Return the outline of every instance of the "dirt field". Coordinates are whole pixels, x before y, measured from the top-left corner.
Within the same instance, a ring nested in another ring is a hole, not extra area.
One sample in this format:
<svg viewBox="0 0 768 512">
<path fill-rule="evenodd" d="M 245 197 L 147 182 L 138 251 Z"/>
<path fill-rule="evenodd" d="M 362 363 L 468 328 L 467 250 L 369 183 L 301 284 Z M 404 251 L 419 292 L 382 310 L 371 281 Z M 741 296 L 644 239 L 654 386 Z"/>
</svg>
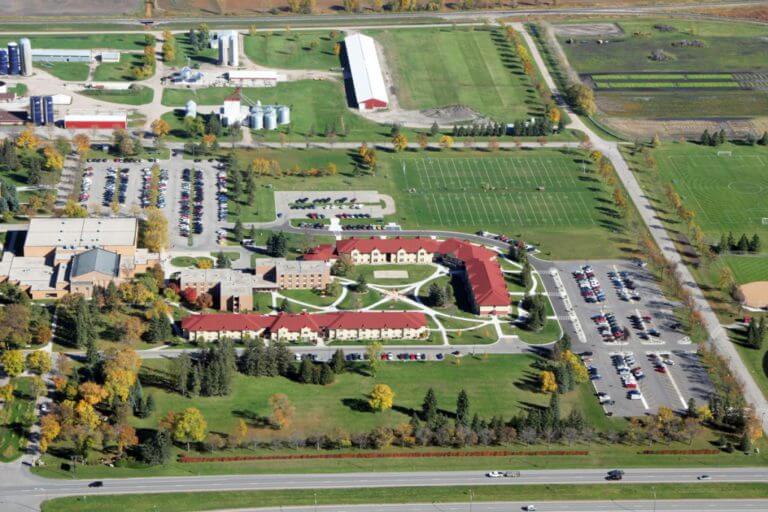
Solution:
<svg viewBox="0 0 768 512">
<path fill-rule="evenodd" d="M 705 9 L 701 11 L 702 14 L 718 16 L 730 18 L 746 19 L 765 22 L 768 22 L 768 6 L 756 6 L 752 7 L 749 6 L 745 7 L 740 7 L 724 9 L 725 8 L 713 9 Z"/>
<path fill-rule="evenodd" d="M 623 34 L 623 31 L 619 25 L 615 23 L 593 23 L 589 24 L 566 24 L 554 25 L 553 27 L 557 35 L 564 37 L 608 36 L 619 36 Z"/>
<path fill-rule="evenodd" d="M 698 138 L 706 128 L 712 133 L 723 128 L 730 137 L 738 137 L 750 133 L 762 134 L 768 126 L 768 118 L 759 118 L 748 120 L 667 120 L 669 121 L 617 118 L 609 118 L 601 121 L 608 126 L 616 130 L 631 140 L 637 138 L 643 139 L 652 137 L 657 133 L 662 139 L 671 140 Z"/>
<path fill-rule="evenodd" d="M 740 290 L 744 297 L 744 305 L 748 307 L 757 308 L 764 308 L 768 306 L 768 281 L 757 281 L 740 286 Z"/>
<path fill-rule="evenodd" d="M 65 16 L 134 14 L 139 12 L 144 2 L 139 0 L 12 0 L 0 0 L 0 16 L 46 16 L 61 15 Z"/>
</svg>

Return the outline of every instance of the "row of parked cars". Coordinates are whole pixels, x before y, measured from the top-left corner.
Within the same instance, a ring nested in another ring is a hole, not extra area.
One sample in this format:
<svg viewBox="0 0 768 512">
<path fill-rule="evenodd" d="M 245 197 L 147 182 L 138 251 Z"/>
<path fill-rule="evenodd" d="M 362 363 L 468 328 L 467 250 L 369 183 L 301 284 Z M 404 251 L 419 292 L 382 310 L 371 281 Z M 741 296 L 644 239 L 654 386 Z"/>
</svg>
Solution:
<svg viewBox="0 0 768 512">
<path fill-rule="evenodd" d="M 645 340 L 650 339 L 651 336 L 656 337 L 660 337 L 660 332 L 656 328 L 652 326 L 652 316 L 646 315 L 636 314 L 631 315 L 630 320 L 634 328 L 639 331 L 640 338 Z"/>
<path fill-rule="evenodd" d="M 615 272 L 611 271 L 608 275 L 612 282 L 620 299 L 626 301 L 639 301 L 641 298 L 639 293 L 636 289 L 636 285 L 628 272 L 624 271 Z"/>
<path fill-rule="evenodd" d="M 583 265 L 574 271 L 573 275 L 580 289 L 580 292 L 585 301 L 589 303 L 601 302 L 605 302 L 605 294 L 599 282 L 591 265 Z"/>
<path fill-rule="evenodd" d="M 217 192 L 218 218 L 219 222 L 223 222 L 227 220 L 228 212 L 227 178 L 227 172 L 221 169 L 217 174 Z"/>
<path fill-rule="evenodd" d="M 203 175 L 201 170 L 195 170 L 193 180 L 193 170 L 186 168 L 182 172 L 179 227 L 182 236 L 188 236 L 192 233 L 198 234 L 202 233 L 203 193 Z M 194 190 L 194 199 L 191 197 Z"/>
<path fill-rule="evenodd" d="M 616 317 L 612 312 L 595 314 L 592 319 L 595 323 L 600 334 L 605 342 L 614 342 L 620 340 L 626 340 L 629 336 L 629 331 L 619 325 L 619 323 Z"/>
<path fill-rule="evenodd" d="M 623 387 L 627 390 L 627 397 L 631 400 L 638 400 L 642 399 L 642 394 L 638 387 L 638 380 L 643 379 L 645 376 L 642 370 L 638 365 L 633 353 L 631 352 L 627 352 L 620 354 L 615 354 L 611 356 L 614 365 L 621 379 Z"/>
<path fill-rule="evenodd" d="M 110 166 L 106 171 L 105 182 L 105 189 L 103 199 L 103 206 L 107 207 L 111 206 L 114 200 L 117 194 L 117 202 L 121 204 L 125 204 L 129 174 L 129 168 L 118 169 Z"/>
<path fill-rule="evenodd" d="M 88 201 L 90 197 L 90 190 L 92 185 L 93 175 L 93 167 L 89 166 L 84 170 L 83 177 L 81 183 L 79 197 L 79 201 L 82 203 Z"/>
<path fill-rule="evenodd" d="M 159 208 L 163 208 L 166 206 L 167 198 L 167 190 L 169 177 L 169 173 L 167 169 L 161 169 L 158 179 L 157 186 L 157 195 L 156 204 L 150 204 L 151 189 L 153 185 L 152 182 L 153 178 L 151 168 L 145 168 L 142 170 L 141 203 L 143 208 L 146 208 L 150 206 L 155 206 Z"/>
</svg>

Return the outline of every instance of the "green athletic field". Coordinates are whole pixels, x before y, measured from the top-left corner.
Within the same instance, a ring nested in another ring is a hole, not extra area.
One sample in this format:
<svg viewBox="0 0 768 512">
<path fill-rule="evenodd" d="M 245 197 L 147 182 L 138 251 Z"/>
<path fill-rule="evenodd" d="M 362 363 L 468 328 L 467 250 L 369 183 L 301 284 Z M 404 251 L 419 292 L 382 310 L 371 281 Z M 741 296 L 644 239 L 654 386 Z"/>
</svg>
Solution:
<svg viewBox="0 0 768 512">
<path fill-rule="evenodd" d="M 386 56 L 387 65 L 392 72 L 400 105 L 409 109 L 420 109 L 458 105 L 468 106 L 499 121 L 512 121 L 536 112 L 540 109 L 540 102 L 527 77 L 523 74 L 516 56 L 506 48 L 501 31 L 494 32 L 484 29 L 420 29 L 377 30 L 367 32 L 376 39 Z"/>
<path fill-rule="evenodd" d="M 599 215 L 595 207 L 594 192 L 590 191 L 577 164 L 562 155 L 547 153 L 539 155 L 476 158 L 404 158 L 395 160 L 392 164 L 395 178 L 404 192 L 398 204 L 398 211 L 407 213 L 415 227 L 439 227 L 472 231 L 488 226 L 520 228 L 590 228 L 598 225 Z"/>
<path fill-rule="evenodd" d="M 683 145 L 675 144 L 656 150 L 655 154 L 662 177 L 672 182 L 688 208 L 696 211 L 696 220 L 707 235 L 719 240 L 720 233 L 731 231 L 738 237 L 742 233 L 757 233 L 764 237 L 768 236 L 768 203 L 764 201 L 768 186 L 768 151 L 762 146 L 751 147 L 728 145 L 716 148 L 687 144 Z M 718 151 L 731 151 L 732 156 L 718 156 Z"/>
</svg>

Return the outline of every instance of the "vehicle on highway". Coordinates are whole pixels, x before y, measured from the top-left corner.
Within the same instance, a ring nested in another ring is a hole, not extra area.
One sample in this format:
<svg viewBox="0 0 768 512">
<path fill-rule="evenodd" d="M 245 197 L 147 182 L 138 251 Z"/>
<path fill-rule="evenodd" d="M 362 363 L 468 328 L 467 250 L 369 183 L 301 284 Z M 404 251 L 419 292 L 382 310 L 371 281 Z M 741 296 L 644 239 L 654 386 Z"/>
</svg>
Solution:
<svg viewBox="0 0 768 512">
<path fill-rule="evenodd" d="M 518 471 L 506 471 L 503 476 L 507 478 L 513 478 L 520 477 L 520 472 Z"/>
<path fill-rule="evenodd" d="M 608 471 L 606 478 L 608 480 L 623 480 L 624 470 L 615 469 L 613 470 Z"/>
<path fill-rule="evenodd" d="M 504 473 L 500 471 L 491 471 L 486 473 L 486 477 L 491 478 L 500 478 L 504 476 Z"/>
<path fill-rule="evenodd" d="M 103 487 L 104 484 L 103 481 L 94 481 L 88 484 L 89 489 L 90 488 L 98 488 Z"/>
<path fill-rule="evenodd" d="M 527 512 L 534 512 L 536 511 L 536 507 L 535 506 L 531 504 L 523 507 L 523 510 Z"/>
<path fill-rule="evenodd" d="M 712 480 L 712 478 L 711 476 L 707 474 L 704 474 L 697 477 L 697 479 L 701 481 L 705 481 Z"/>
</svg>

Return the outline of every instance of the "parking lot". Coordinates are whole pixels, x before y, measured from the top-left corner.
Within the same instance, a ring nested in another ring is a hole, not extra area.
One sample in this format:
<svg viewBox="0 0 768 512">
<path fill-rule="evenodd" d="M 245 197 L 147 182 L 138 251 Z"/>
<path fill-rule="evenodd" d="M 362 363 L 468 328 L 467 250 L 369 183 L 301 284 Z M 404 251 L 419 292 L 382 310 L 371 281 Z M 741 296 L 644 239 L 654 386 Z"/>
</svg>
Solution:
<svg viewBox="0 0 768 512">
<path fill-rule="evenodd" d="M 394 213 L 393 208 L 386 205 L 382 207 L 383 198 L 376 191 L 326 191 L 322 192 L 304 191 L 275 191 L 275 198 L 276 211 L 280 217 L 292 219 L 328 219 L 336 217 L 342 219 L 381 219 L 386 215 Z"/>
<path fill-rule="evenodd" d="M 549 290 L 556 313 L 573 340 L 574 351 L 582 354 L 606 413 L 619 416 L 635 416 L 657 412 L 661 405 L 677 410 L 684 409 L 692 396 L 700 405 L 707 401 L 712 386 L 704 369 L 699 363 L 695 347 L 681 330 L 673 312 L 674 304 L 664 296 L 650 273 L 635 263 L 624 261 L 598 261 L 581 263 L 555 262 L 556 274 L 545 272 L 541 274 Z"/>
<path fill-rule="evenodd" d="M 221 208 L 221 197 L 226 204 L 226 188 L 222 189 L 222 180 L 218 173 L 223 172 L 218 162 L 193 162 L 179 158 L 157 161 L 160 171 L 156 176 L 150 171 L 154 163 L 146 160 L 137 162 L 93 161 L 87 163 L 80 200 L 91 212 L 105 214 L 116 209 L 123 214 L 134 214 L 153 203 L 163 211 L 169 223 L 170 249 L 203 248 L 214 250 L 218 239 L 217 230 L 220 218 L 226 219 L 226 210 Z"/>
</svg>

